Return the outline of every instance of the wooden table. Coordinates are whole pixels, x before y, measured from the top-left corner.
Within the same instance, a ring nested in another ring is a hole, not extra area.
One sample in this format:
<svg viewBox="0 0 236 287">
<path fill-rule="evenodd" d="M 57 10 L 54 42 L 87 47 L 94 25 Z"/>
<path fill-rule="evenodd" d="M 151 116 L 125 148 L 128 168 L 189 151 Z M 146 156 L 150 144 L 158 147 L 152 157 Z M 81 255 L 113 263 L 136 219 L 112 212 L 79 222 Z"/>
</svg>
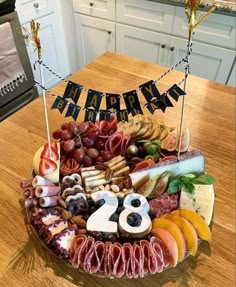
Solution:
<svg viewBox="0 0 236 287">
<path fill-rule="evenodd" d="M 51 255 L 33 237 L 29 236 L 25 222 L 25 216 L 21 198 L 20 181 L 26 178 L 31 168 L 33 154 L 39 146 L 45 143 L 45 133 L 43 117 L 42 98 L 38 99 L 22 109 L 0 124 L 0 205 L 0 286 L 16 287 L 21 286 L 47 286 L 51 287 L 62 286 L 70 287 L 75 286 L 131 287 L 170 286 L 221 286 L 230 287 L 235 285 L 235 89 L 196 77 L 190 76 L 188 81 L 186 102 L 185 123 L 191 130 L 191 146 L 200 148 L 205 154 L 207 171 L 216 178 L 215 190 L 216 194 L 214 221 L 212 239 L 210 246 L 206 242 L 201 243 L 196 257 L 189 257 L 181 263 L 174 269 L 170 269 L 158 275 L 136 280 L 116 279 L 112 280 L 99 278 L 79 272 L 61 263 L 58 259 Z M 141 84 L 151 79 L 156 79 L 165 72 L 166 68 L 110 53 L 106 53 L 71 77 L 73 81 L 78 82 L 88 88 L 106 92 L 120 93 L 135 89 Z M 163 91 L 183 78 L 183 73 L 173 71 L 163 78 L 158 86 Z M 164 115 L 167 122 L 179 126 L 179 116 L 180 102 L 173 108 L 169 108 Z M 56 110 L 49 110 L 49 116 L 52 130 L 56 129 L 66 119 Z M 59 95 L 63 95 L 65 84 L 61 83 L 52 91 Z M 52 96 L 48 95 L 48 107 L 50 108 L 54 100 Z M 163 116 L 160 111 L 156 111 L 156 116 Z M 84 102 L 84 96 L 81 96 L 80 102 Z"/>
</svg>

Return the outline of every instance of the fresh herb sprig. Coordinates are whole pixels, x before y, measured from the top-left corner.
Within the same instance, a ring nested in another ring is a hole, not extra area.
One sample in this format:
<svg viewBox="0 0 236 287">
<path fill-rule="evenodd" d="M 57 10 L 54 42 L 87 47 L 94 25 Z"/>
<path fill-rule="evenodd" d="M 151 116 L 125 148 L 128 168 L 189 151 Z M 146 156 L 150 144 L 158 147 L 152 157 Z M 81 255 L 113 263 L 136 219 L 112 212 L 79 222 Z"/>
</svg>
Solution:
<svg viewBox="0 0 236 287">
<path fill-rule="evenodd" d="M 196 174 L 187 174 L 173 180 L 169 183 L 168 190 L 167 189 L 168 194 L 174 194 L 181 191 L 182 188 L 184 187 L 186 191 L 192 194 L 194 191 L 194 184 L 210 185 L 215 183 L 215 179 L 211 176 L 207 174 L 203 173 L 195 175 Z"/>
</svg>

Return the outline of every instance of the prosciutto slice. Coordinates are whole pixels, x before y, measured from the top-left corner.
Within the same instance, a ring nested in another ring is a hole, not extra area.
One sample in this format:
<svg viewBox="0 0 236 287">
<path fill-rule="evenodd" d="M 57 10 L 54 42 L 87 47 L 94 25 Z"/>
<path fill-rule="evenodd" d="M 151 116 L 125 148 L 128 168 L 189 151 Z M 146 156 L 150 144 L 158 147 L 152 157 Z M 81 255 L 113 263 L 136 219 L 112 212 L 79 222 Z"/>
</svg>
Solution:
<svg viewBox="0 0 236 287">
<path fill-rule="evenodd" d="M 55 186 L 52 182 L 46 179 L 45 178 L 38 175 L 37 176 L 36 175 L 32 181 L 32 185 L 33 187 L 45 185 L 50 186 Z"/>
<path fill-rule="evenodd" d="M 155 252 L 152 247 L 150 243 L 146 240 L 141 240 L 140 243 L 141 248 L 144 255 L 144 263 L 143 267 L 144 271 L 144 275 L 148 273 L 155 274 L 157 271 L 157 260 Z"/>
<path fill-rule="evenodd" d="M 134 261 L 133 246 L 129 243 L 124 243 L 123 246 L 124 253 L 125 265 L 125 275 L 130 279 L 134 277 L 134 268 L 135 270 Z"/>
<path fill-rule="evenodd" d="M 143 278 L 144 276 L 144 255 L 142 251 L 140 246 L 138 244 L 134 244 L 133 250 L 134 256 L 134 278 L 138 278 L 139 277 Z"/>
<path fill-rule="evenodd" d="M 100 266 L 100 270 L 99 271 L 105 275 L 111 275 L 112 271 L 112 270 L 108 265 L 110 253 L 110 248 L 111 250 L 112 243 L 108 241 L 108 242 L 105 243 L 105 252 L 104 250 L 105 255 L 104 256 Z"/>
<path fill-rule="evenodd" d="M 123 155 L 127 154 L 126 153 L 127 148 L 131 137 L 130 136 L 129 134 L 124 134 L 121 145 L 121 153 L 119 154 Z"/>
<path fill-rule="evenodd" d="M 55 195 L 59 195 L 57 194 L 59 193 L 61 188 L 58 186 L 37 186 L 35 190 L 35 193 L 36 197 L 41 198 L 41 197 L 45 197 L 49 196 L 50 197 Z"/>
<path fill-rule="evenodd" d="M 84 235 L 77 235 L 73 240 L 69 251 L 69 255 L 71 263 L 74 268 L 78 268 L 80 265 L 80 263 L 78 259 L 78 254 L 81 248 L 85 243 L 87 239 L 88 238 Z"/>
<path fill-rule="evenodd" d="M 169 265 L 169 255 L 168 251 L 162 241 L 156 237 L 152 236 L 154 237 L 151 237 L 150 242 L 154 250 L 156 255 L 157 261 L 158 266 L 157 271 L 159 273 L 163 271 L 163 267 L 168 267 Z"/>
<path fill-rule="evenodd" d="M 88 237 L 84 245 L 83 246 L 82 245 L 78 254 L 78 263 L 80 263 L 80 267 L 81 266 L 86 270 L 87 265 L 86 264 L 90 251 L 90 250 L 94 248 L 94 242 L 95 242 L 94 238 L 90 237 Z"/>
<path fill-rule="evenodd" d="M 123 276 L 125 272 L 125 261 L 123 249 L 122 245 L 119 243 L 115 243 L 111 246 L 109 254 L 108 263 L 109 264 L 108 268 L 115 277 L 119 278 Z"/>
<path fill-rule="evenodd" d="M 101 264 L 105 255 L 105 245 L 103 242 L 99 241 L 98 241 L 94 243 L 93 248 L 92 246 L 87 256 L 84 264 L 84 269 L 89 272 L 92 273 L 96 273 L 100 270 Z"/>
</svg>

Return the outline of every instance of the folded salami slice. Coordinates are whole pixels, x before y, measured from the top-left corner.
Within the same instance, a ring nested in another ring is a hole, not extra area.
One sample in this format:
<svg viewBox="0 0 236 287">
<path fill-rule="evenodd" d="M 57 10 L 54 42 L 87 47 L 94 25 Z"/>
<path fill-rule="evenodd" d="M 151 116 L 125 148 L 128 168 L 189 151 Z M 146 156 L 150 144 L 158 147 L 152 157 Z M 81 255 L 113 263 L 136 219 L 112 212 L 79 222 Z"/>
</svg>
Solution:
<svg viewBox="0 0 236 287">
<path fill-rule="evenodd" d="M 105 148 L 111 152 L 113 156 L 117 156 L 121 154 L 121 147 L 123 139 L 123 133 L 122 131 L 118 131 L 112 135 L 107 141 L 105 147 Z"/>
<path fill-rule="evenodd" d="M 126 154 L 126 152 L 130 139 L 130 135 L 128 134 L 124 134 L 121 145 L 121 153 L 119 154 L 124 155 Z"/>
<path fill-rule="evenodd" d="M 140 243 L 141 248 L 144 255 L 144 262 L 143 266 L 144 270 L 144 275 L 148 273 L 155 274 L 157 271 L 157 260 L 155 252 L 153 249 L 151 243 L 146 240 L 141 240 Z"/>
<path fill-rule="evenodd" d="M 134 259 L 133 246 L 129 243 L 124 243 L 123 246 L 124 253 L 125 265 L 125 275 L 130 279 L 134 277 L 134 270 L 135 268 L 134 263 Z"/>
<path fill-rule="evenodd" d="M 96 273 L 100 270 L 101 264 L 105 255 L 105 245 L 103 242 L 99 241 L 98 241 L 94 243 L 93 248 L 92 247 L 86 257 L 86 259 L 84 265 L 84 269 L 88 272 L 92 273 Z"/>
<path fill-rule="evenodd" d="M 82 246 L 81 247 L 80 251 L 78 255 L 78 261 L 83 268 L 85 268 L 85 265 L 87 261 L 87 259 L 89 255 L 90 250 L 94 248 L 94 242 L 95 242 L 94 238 L 90 237 L 88 237 L 84 245 Z"/>
<path fill-rule="evenodd" d="M 137 277 L 143 278 L 144 276 L 144 255 L 142 251 L 140 246 L 138 244 L 134 244 L 133 248 L 134 252 L 134 278 L 139 278 Z"/>
<path fill-rule="evenodd" d="M 152 246 L 156 253 L 157 262 L 158 264 L 158 268 L 157 272 L 159 273 L 163 271 L 163 267 L 168 267 L 169 265 L 169 255 L 168 251 L 162 241 L 156 237 L 152 236 L 154 237 L 151 237 L 150 242 Z"/>
<path fill-rule="evenodd" d="M 100 272 L 105 275 L 108 276 L 106 275 L 111 275 L 112 271 L 112 269 L 107 265 L 109 265 L 108 260 L 112 243 L 108 241 L 109 242 L 105 242 L 105 250 L 104 252 L 105 254 L 101 263 L 99 271 Z"/>
<path fill-rule="evenodd" d="M 122 277 L 124 275 L 125 271 L 125 261 L 123 249 L 122 245 L 119 243 L 114 243 L 111 248 L 110 251 L 110 263 L 112 267 L 112 275 L 113 275 L 118 278 Z"/>
<path fill-rule="evenodd" d="M 85 243 L 87 239 L 88 238 L 84 235 L 78 235 L 73 239 L 69 252 L 69 256 L 71 263 L 74 268 L 78 268 L 80 265 L 80 261 L 78 259 L 78 255 L 82 247 Z"/>
</svg>

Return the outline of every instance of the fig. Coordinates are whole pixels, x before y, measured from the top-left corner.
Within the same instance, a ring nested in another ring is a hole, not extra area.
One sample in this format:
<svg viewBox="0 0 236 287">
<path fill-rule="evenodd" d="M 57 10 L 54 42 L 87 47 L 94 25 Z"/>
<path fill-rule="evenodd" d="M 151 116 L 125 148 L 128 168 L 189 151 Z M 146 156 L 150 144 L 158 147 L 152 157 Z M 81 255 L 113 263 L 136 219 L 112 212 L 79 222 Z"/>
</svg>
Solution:
<svg viewBox="0 0 236 287">
<path fill-rule="evenodd" d="M 186 128 L 182 133 L 180 141 L 180 152 L 186 152 L 188 150 L 190 142 L 190 135 L 189 128 Z M 178 150 L 178 145 L 176 148 L 177 152 Z"/>
<path fill-rule="evenodd" d="M 156 175 L 156 176 L 144 183 L 137 191 L 137 193 L 138 193 L 144 196 L 144 197 L 148 197 L 150 193 L 152 193 L 153 190 L 156 185 L 157 181 L 159 177 L 159 175 Z"/>
<path fill-rule="evenodd" d="M 170 133 L 168 134 L 166 138 L 162 140 L 161 144 L 161 148 L 166 150 L 169 151 L 175 151 L 177 147 L 178 139 L 177 131 L 176 129 L 174 130 Z"/>
<path fill-rule="evenodd" d="M 169 179 L 171 175 L 171 174 L 168 170 L 161 175 L 157 181 L 157 182 L 155 187 L 149 195 L 148 198 L 154 199 L 161 195 L 163 193 L 164 193 L 168 185 Z"/>
</svg>

